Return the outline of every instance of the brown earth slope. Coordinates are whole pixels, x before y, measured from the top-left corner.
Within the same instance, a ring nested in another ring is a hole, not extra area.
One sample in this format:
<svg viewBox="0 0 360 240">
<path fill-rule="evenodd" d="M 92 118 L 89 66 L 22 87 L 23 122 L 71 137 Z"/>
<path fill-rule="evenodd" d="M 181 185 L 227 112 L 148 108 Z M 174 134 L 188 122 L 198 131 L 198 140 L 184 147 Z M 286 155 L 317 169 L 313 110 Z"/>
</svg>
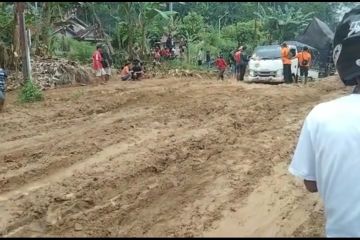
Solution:
<svg viewBox="0 0 360 240">
<path fill-rule="evenodd" d="M 45 102 L 22 105 L 17 103 L 15 92 L 10 93 L 5 112 L 0 115 L 0 236 L 323 236 L 323 218 L 322 207 L 317 194 L 309 194 L 303 188 L 302 183 L 288 174 L 287 169 L 303 119 L 315 104 L 345 94 L 345 89 L 333 78 L 305 86 L 287 85 L 260 85 L 190 78 L 151 79 L 140 82 L 122 82 L 114 80 L 105 86 L 93 86 L 66 88 L 47 91 Z"/>
</svg>

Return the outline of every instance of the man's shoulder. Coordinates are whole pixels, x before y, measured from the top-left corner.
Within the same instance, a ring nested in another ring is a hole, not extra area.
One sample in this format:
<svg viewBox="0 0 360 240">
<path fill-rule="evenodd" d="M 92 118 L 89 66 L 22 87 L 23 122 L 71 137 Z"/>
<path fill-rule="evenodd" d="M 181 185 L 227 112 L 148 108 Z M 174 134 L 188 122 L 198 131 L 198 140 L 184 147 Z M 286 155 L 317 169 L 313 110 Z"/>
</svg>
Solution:
<svg viewBox="0 0 360 240">
<path fill-rule="evenodd" d="M 316 106 L 323 107 L 329 107 L 334 106 L 334 105 L 345 104 L 347 100 L 349 100 L 351 97 L 351 95 L 348 95 L 340 97 L 321 103 Z"/>
<path fill-rule="evenodd" d="M 312 119 L 327 116 L 330 114 L 328 113 L 333 113 L 337 114 L 337 109 L 342 109 L 342 106 L 346 105 L 348 100 L 350 96 L 345 96 L 321 103 L 315 106 L 311 111 L 307 117 Z"/>
</svg>

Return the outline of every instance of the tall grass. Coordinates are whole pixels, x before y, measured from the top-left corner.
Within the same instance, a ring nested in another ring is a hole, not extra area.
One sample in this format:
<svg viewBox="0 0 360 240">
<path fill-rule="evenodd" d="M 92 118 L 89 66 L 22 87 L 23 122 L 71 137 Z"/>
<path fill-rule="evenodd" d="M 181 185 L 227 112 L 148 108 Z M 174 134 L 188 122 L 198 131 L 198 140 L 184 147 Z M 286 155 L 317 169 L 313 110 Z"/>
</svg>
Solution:
<svg viewBox="0 0 360 240">
<path fill-rule="evenodd" d="M 60 37 L 54 37 L 52 40 L 51 47 L 51 51 L 52 51 L 54 55 L 64 57 L 70 60 L 77 61 L 84 64 L 89 63 L 91 63 L 92 59 L 92 54 L 95 50 L 96 49 L 96 45 L 97 44 L 83 41 L 80 41 L 73 39 L 65 37 L 64 38 Z"/>
</svg>

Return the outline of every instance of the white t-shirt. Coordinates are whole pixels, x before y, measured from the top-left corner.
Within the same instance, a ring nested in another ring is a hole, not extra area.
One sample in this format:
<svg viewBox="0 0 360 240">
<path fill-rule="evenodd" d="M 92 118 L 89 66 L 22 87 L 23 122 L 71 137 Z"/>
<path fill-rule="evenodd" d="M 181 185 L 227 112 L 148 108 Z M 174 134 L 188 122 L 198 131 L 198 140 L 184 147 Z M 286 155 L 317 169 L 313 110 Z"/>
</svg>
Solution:
<svg viewBox="0 0 360 240">
<path fill-rule="evenodd" d="M 324 203 L 327 222 L 326 225 L 326 233 L 328 237 L 360 237 L 360 94 L 351 94 L 351 95 L 339 98 L 335 100 L 317 105 L 309 114 L 305 120 L 293 158 L 288 170 L 294 175 L 302 178 L 308 180 L 316 181 L 319 193 Z"/>
</svg>

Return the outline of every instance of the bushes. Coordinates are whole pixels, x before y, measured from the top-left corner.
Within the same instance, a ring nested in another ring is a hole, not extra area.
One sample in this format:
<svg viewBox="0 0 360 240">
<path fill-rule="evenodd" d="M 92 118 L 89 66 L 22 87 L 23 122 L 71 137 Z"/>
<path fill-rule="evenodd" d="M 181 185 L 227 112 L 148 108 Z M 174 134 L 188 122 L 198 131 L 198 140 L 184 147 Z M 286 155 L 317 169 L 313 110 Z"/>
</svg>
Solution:
<svg viewBox="0 0 360 240">
<path fill-rule="evenodd" d="M 96 48 L 96 44 L 82 41 L 78 41 L 70 38 L 64 37 L 65 38 L 59 37 L 54 37 L 52 40 L 50 50 L 51 48 L 52 53 L 58 56 L 64 57 L 70 59 L 68 60 L 78 61 L 84 64 L 89 63 L 91 63 L 91 59 L 92 55 Z"/>
<path fill-rule="evenodd" d="M 27 102 L 32 102 L 39 101 L 43 100 L 43 94 L 41 90 L 38 85 L 37 85 L 33 82 L 31 80 L 27 80 L 22 88 L 20 92 L 19 98 L 20 102 L 24 103 Z"/>
<path fill-rule="evenodd" d="M 97 45 L 86 42 L 82 42 L 75 40 L 71 39 L 67 39 L 69 42 L 69 46 L 70 50 L 68 53 L 68 58 L 72 60 L 76 60 L 82 63 L 91 63 L 91 60 L 92 54 L 95 50 L 96 46 Z"/>
</svg>

